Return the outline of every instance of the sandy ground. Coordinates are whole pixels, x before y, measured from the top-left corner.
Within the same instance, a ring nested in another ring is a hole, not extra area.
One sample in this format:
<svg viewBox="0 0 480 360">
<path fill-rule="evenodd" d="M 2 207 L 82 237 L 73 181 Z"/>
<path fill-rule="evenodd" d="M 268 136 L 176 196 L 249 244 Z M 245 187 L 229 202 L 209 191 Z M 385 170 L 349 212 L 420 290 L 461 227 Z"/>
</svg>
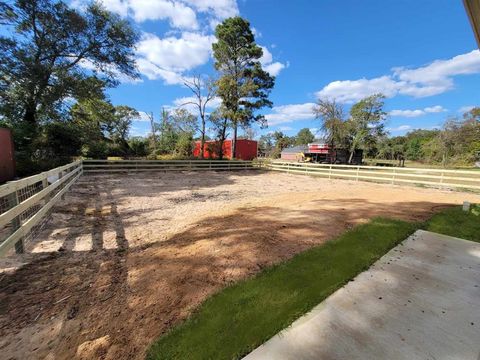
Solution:
<svg viewBox="0 0 480 360">
<path fill-rule="evenodd" d="M 142 359 L 150 343 L 157 337 L 182 320 L 209 295 L 232 282 L 256 273 L 266 266 L 288 258 L 301 251 L 332 238 L 354 225 L 379 215 L 411 220 L 424 220 L 438 209 L 465 201 L 480 202 L 480 195 L 430 189 L 324 179 L 270 172 L 245 171 L 228 173 L 205 172 L 103 176 L 83 176 L 54 211 L 52 218 L 36 241 L 28 246 L 29 255 L 1 260 L 0 267 L 9 270 L 0 275 L 0 358 L 10 359 Z M 22 262 L 29 263 L 13 272 L 12 267 Z"/>
</svg>

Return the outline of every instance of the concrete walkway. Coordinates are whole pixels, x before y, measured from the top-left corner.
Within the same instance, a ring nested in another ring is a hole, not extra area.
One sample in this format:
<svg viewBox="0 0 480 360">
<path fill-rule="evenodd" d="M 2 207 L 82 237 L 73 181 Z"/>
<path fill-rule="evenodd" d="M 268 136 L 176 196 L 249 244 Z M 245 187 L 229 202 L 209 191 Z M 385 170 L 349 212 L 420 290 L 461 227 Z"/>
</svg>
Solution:
<svg viewBox="0 0 480 360">
<path fill-rule="evenodd" d="M 248 360 L 267 359 L 314 359 L 318 360 L 381 359 L 395 360 L 399 359 L 480 360 L 480 244 L 424 231 L 418 231 L 375 263 L 368 271 L 364 272 L 297 321 L 290 327 L 278 334 L 244 358 Z"/>
</svg>

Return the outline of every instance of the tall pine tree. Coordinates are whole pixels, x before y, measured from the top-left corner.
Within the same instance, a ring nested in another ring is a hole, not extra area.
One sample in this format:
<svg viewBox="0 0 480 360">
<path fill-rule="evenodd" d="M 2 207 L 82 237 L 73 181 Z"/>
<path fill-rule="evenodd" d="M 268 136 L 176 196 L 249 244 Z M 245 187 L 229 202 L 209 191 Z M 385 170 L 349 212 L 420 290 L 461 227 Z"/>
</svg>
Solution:
<svg viewBox="0 0 480 360">
<path fill-rule="evenodd" d="M 218 95 L 223 101 L 224 115 L 231 122 L 233 129 L 233 158 L 236 158 L 236 144 L 238 125 L 247 126 L 253 122 L 259 122 L 262 126 L 266 124 L 265 116 L 254 113 L 263 107 L 271 107 L 272 103 L 268 98 L 270 91 L 274 86 L 275 78 L 263 69 L 259 61 L 263 54 L 262 48 L 257 45 L 248 21 L 240 17 L 235 17 L 227 19 L 217 26 L 216 31 L 217 42 L 213 44 L 213 50 L 215 61 L 215 67 L 219 74 L 219 78 L 217 82 L 218 90 Z"/>
</svg>

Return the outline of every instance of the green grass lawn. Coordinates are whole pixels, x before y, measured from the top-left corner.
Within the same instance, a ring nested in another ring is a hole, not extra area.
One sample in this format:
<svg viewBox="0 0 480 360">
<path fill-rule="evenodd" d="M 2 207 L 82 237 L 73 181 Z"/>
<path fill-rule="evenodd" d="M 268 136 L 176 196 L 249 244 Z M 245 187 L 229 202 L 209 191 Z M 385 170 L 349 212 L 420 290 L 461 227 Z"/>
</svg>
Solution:
<svg viewBox="0 0 480 360">
<path fill-rule="evenodd" d="M 376 218 L 345 233 L 336 239 L 306 251 L 285 262 L 267 269 L 256 276 L 228 287 L 206 300 L 190 318 L 154 343 L 148 352 L 147 359 L 232 359 L 239 358 L 255 348 L 289 325 L 296 319 L 307 312 L 347 282 L 366 269 L 387 252 L 419 228 L 474 240 L 480 242 L 480 216 L 464 214 L 460 208 L 452 208 L 434 216 L 431 220 L 423 224 L 380 218 Z"/>
<path fill-rule="evenodd" d="M 470 213 L 464 212 L 461 207 L 455 207 L 447 209 L 435 215 L 425 224 L 424 229 L 430 231 L 477 242 L 480 242 L 480 205 L 474 205 Z"/>
</svg>

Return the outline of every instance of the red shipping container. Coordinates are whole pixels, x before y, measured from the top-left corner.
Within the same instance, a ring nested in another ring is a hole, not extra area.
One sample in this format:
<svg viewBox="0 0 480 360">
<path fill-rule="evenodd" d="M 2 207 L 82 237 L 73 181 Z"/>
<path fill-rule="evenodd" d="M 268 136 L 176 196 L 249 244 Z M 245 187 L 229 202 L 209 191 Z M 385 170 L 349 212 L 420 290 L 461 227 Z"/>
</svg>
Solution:
<svg viewBox="0 0 480 360">
<path fill-rule="evenodd" d="M 14 148 L 12 134 L 10 130 L 5 128 L 0 128 L 0 183 L 6 182 L 14 179 L 15 175 L 15 171 Z"/>
<path fill-rule="evenodd" d="M 242 139 L 237 139 L 236 159 L 243 160 L 252 160 L 257 157 L 257 141 Z M 219 158 L 218 154 L 214 151 L 210 152 L 209 149 L 215 149 L 215 141 L 206 141 L 204 148 L 205 149 L 204 154 L 206 159 L 215 159 Z M 223 155 L 224 159 L 232 159 L 233 145 L 232 140 L 228 139 L 223 142 Z M 201 157 L 200 148 L 201 150 L 201 142 L 196 140 L 193 152 L 193 156 L 199 158 Z"/>
</svg>

